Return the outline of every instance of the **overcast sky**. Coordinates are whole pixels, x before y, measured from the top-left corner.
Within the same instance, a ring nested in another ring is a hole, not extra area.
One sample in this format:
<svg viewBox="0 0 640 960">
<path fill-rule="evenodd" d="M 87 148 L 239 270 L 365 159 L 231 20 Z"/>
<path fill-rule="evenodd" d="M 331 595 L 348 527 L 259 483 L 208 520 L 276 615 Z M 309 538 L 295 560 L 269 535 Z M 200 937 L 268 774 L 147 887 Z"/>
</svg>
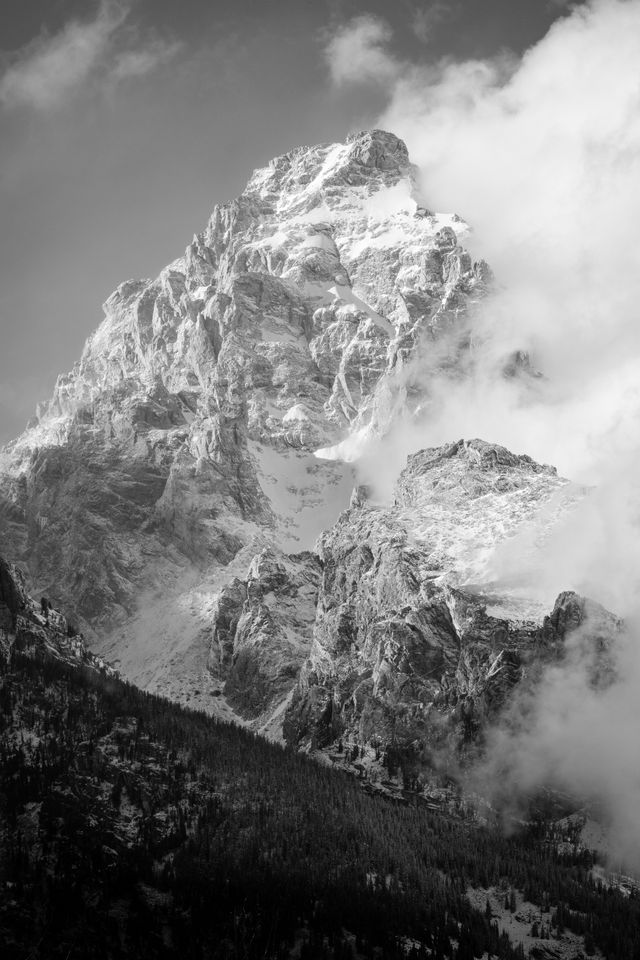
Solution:
<svg viewBox="0 0 640 960">
<path fill-rule="evenodd" d="M 365 37 L 369 59 L 379 37 L 398 59 L 421 66 L 476 58 L 517 57 L 543 37 L 554 20 L 567 14 L 568 5 L 558 0 L 402 0 L 364 3 L 356 0 L 141 0 L 2 0 L 0 11 L 0 442 L 21 431 L 39 399 L 49 397 L 58 373 L 67 371 L 79 356 L 85 339 L 102 318 L 101 304 L 117 284 L 128 277 L 152 276 L 181 252 L 194 233 L 203 227 L 214 204 L 238 195 L 253 168 L 299 144 L 342 139 L 349 131 L 370 125 L 385 107 L 384 83 L 346 83 L 359 38 Z"/>
</svg>

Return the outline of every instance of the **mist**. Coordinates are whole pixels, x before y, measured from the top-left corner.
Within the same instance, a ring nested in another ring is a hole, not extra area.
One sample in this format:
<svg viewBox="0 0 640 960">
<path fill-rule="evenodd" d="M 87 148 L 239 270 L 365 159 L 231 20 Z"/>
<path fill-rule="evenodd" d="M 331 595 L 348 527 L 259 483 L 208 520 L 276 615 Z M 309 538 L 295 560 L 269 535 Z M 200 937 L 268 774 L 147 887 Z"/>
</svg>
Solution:
<svg viewBox="0 0 640 960">
<path fill-rule="evenodd" d="M 584 627 L 567 636 L 563 661 L 549 666 L 533 687 L 522 686 L 499 725 L 489 730 L 485 758 L 469 772 L 468 787 L 489 798 L 508 823 L 510 818 L 529 817 L 527 801 L 543 786 L 559 791 L 572 807 L 580 807 L 589 819 L 600 819 L 607 832 L 604 851 L 611 866 L 625 872 L 640 871 L 640 827 L 637 816 L 640 803 L 637 732 L 640 725 L 640 668 L 637 653 L 638 623 L 617 634 L 604 656 L 594 641 L 593 625 L 587 621 Z M 604 671 L 598 663 L 598 656 L 607 662 Z"/>
<path fill-rule="evenodd" d="M 488 261 L 496 276 L 496 289 L 467 322 L 472 343 L 464 378 L 443 374 L 439 356 L 425 348 L 405 377 L 419 378 L 426 398 L 419 415 L 394 424 L 387 437 L 369 448 L 359 466 L 365 480 L 376 483 L 379 495 L 387 496 L 409 452 L 463 438 L 479 437 L 556 466 L 560 474 L 583 486 L 572 508 L 532 552 L 530 530 L 501 545 L 492 561 L 496 578 L 508 570 L 550 604 L 559 591 L 573 589 L 597 600 L 628 620 L 628 631 L 616 646 L 618 679 L 605 690 L 592 686 L 584 644 L 576 637 L 561 665 L 550 666 L 533 693 L 515 703 L 504 725 L 492 732 L 486 770 L 507 779 L 512 796 L 525 796 L 544 783 L 605 804 L 614 849 L 623 849 L 640 868 L 640 784 L 637 736 L 640 723 L 640 271 L 640 0 L 594 0 L 571 10 L 521 59 L 507 55 L 484 61 L 415 63 L 397 57 L 387 28 L 354 22 L 328 54 L 335 81 L 356 83 L 352 64 L 347 79 L 339 74 L 349 49 L 373 48 L 363 59 L 365 80 L 375 63 L 389 89 L 388 104 L 376 123 L 402 137 L 419 169 L 425 204 L 432 209 L 459 213 L 471 226 L 469 252 Z M 516 349 L 528 355 L 531 369 L 508 379 L 501 374 L 504 362 Z"/>
</svg>

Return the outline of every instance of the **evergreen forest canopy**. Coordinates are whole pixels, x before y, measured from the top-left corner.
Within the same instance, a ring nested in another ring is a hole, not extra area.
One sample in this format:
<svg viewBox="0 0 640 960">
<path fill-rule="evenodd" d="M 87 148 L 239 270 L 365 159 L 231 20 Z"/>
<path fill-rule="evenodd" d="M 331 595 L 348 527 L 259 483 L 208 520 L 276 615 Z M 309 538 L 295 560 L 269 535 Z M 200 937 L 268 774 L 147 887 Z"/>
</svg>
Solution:
<svg viewBox="0 0 640 960">
<path fill-rule="evenodd" d="M 546 911 L 551 936 L 566 927 L 584 937 L 586 953 L 597 947 L 611 960 L 633 960 L 640 955 L 640 900 L 593 881 L 590 854 L 562 855 L 534 829 L 513 837 L 435 812 L 418 800 L 404 805 L 366 794 L 352 778 L 264 740 L 237 726 L 228 725 L 141 691 L 90 666 L 74 666 L 53 657 L 25 634 L 0 663 L 0 940 L 5 960 L 84 957 L 187 958 L 352 958 L 466 960 L 486 954 L 506 960 L 525 957 L 522 947 L 511 944 L 488 911 L 473 910 L 465 894 L 468 889 L 502 884 L 508 897 L 515 888 Z"/>
</svg>

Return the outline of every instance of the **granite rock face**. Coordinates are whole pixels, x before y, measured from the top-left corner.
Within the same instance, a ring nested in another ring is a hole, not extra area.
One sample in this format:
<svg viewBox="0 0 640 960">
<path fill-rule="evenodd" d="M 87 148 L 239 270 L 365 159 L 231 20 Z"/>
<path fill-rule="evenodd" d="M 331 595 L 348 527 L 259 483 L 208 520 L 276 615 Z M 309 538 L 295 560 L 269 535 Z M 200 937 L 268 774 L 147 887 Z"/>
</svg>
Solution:
<svg viewBox="0 0 640 960">
<path fill-rule="evenodd" d="M 265 548 L 251 563 L 246 581 L 235 579 L 226 585 L 217 597 L 213 621 L 213 631 L 209 660 L 209 670 L 224 683 L 224 693 L 229 704 L 242 716 L 252 719 L 262 718 L 266 721 L 290 691 L 308 654 L 312 639 L 321 570 L 318 556 L 311 552 L 287 556 Z"/>
<path fill-rule="evenodd" d="M 246 572 L 263 549 L 297 554 L 308 550 L 348 503 L 354 483 L 350 461 L 366 438 L 383 433 L 420 403 L 424 385 L 415 368 L 424 344 L 446 343 L 442 362 L 454 367 L 468 351 L 468 327 L 492 280 L 487 265 L 474 262 L 463 247 L 469 227 L 455 215 L 429 213 L 420 197 L 405 145 L 390 133 L 377 130 L 352 135 L 345 143 L 295 149 L 254 173 L 240 197 L 218 207 L 185 252 L 152 280 L 127 280 L 106 300 L 103 318 L 71 372 L 59 378 L 51 401 L 42 405 L 24 433 L 0 452 L 0 536 L 5 554 L 23 567 L 30 585 L 67 609 L 101 653 L 116 661 L 129 679 L 206 709 L 217 709 L 214 693 L 224 681 L 240 708 L 253 718 L 268 696 L 248 705 L 239 676 L 253 638 L 243 613 L 241 635 L 233 638 L 230 676 L 212 676 L 210 669 L 218 654 L 221 609 L 232 603 L 236 581 L 255 583 Z M 293 671 L 288 655 L 282 659 L 286 677 Z"/>
</svg>

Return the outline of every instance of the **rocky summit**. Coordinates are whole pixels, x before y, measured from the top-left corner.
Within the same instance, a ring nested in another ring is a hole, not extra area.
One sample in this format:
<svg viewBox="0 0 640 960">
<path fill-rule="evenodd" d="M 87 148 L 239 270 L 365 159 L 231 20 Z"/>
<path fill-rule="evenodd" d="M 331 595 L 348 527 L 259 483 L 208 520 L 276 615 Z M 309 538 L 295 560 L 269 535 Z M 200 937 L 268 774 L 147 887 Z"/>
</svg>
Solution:
<svg viewBox="0 0 640 960">
<path fill-rule="evenodd" d="M 544 625 L 548 611 L 535 592 L 509 575 L 508 546 L 517 536 L 532 549 L 582 492 L 552 469 L 490 443 L 471 439 L 415 453 L 402 471 L 390 504 L 358 484 L 353 464 L 370 443 L 421 411 L 429 397 L 429 371 L 462 378 L 473 358 L 475 314 L 492 288 L 491 271 L 464 249 L 470 227 L 456 215 L 430 211 L 403 143 L 392 134 L 375 130 L 352 135 L 343 143 L 294 149 L 253 174 L 240 198 L 216 207 L 203 231 L 156 279 L 124 281 L 104 304 L 105 315 L 71 372 L 58 378 L 52 399 L 41 406 L 23 434 L 0 452 L 0 537 L 4 554 L 21 569 L 30 588 L 67 612 L 94 650 L 134 683 L 308 749 L 348 746 L 379 761 L 390 744 L 401 745 L 405 756 L 458 758 L 463 745 L 560 634 Z M 496 376 L 531 376 L 525 353 L 497 359 Z"/>
</svg>

